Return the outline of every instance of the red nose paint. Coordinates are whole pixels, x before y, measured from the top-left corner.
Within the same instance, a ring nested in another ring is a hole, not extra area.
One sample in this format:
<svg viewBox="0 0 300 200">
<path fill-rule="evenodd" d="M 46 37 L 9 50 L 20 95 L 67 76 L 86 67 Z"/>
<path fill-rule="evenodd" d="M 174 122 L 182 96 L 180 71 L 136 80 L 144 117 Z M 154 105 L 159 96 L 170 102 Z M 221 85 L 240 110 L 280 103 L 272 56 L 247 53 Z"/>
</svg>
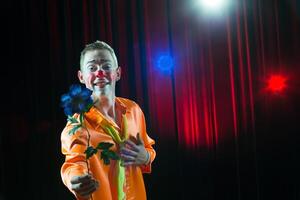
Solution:
<svg viewBox="0 0 300 200">
<path fill-rule="evenodd" d="M 102 70 L 98 70 L 96 76 L 98 78 L 103 78 L 104 76 L 104 72 Z"/>
</svg>

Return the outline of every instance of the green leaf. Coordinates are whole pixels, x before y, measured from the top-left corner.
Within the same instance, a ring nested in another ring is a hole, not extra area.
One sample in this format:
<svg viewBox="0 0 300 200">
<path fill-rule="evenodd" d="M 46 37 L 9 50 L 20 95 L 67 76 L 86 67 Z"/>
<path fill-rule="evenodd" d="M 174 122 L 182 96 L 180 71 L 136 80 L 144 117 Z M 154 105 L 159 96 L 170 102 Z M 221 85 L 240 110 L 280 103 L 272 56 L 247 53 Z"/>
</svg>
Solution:
<svg viewBox="0 0 300 200">
<path fill-rule="evenodd" d="M 79 128 L 81 128 L 81 125 L 80 124 L 78 125 L 73 126 L 73 127 L 69 132 L 68 134 L 70 135 L 74 135 Z"/>
<path fill-rule="evenodd" d="M 80 124 L 84 123 L 83 122 L 84 114 L 80 114 Z"/>
<path fill-rule="evenodd" d="M 101 158 L 104 162 L 105 165 L 109 165 L 110 163 L 110 159 L 109 158 L 105 153 L 105 151 L 102 151 L 101 154 Z"/>
<path fill-rule="evenodd" d="M 117 153 L 111 150 L 107 150 L 107 152 L 106 153 L 109 158 L 113 160 L 119 160 L 120 159 Z"/>
<path fill-rule="evenodd" d="M 114 145 L 111 143 L 106 142 L 102 142 L 98 144 L 96 148 L 98 149 L 102 149 L 103 150 L 108 149 Z"/>
<path fill-rule="evenodd" d="M 109 150 L 103 150 L 101 153 L 101 159 L 103 159 L 105 165 L 109 165 L 110 163 L 111 158 L 113 160 L 118 160 L 120 159 L 118 155 L 113 151 Z"/>
<path fill-rule="evenodd" d="M 86 154 L 86 159 L 88 159 L 93 156 L 93 155 L 97 153 L 97 149 L 96 149 L 91 146 L 89 146 L 85 151 L 84 153 Z"/>
<path fill-rule="evenodd" d="M 101 154 L 101 158 L 103 161 L 105 165 L 109 165 L 110 163 L 111 158 L 113 160 L 117 160 L 121 159 L 119 157 L 114 151 L 108 149 L 110 148 L 114 145 L 113 144 L 108 142 L 101 142 L 100 144 L 99 142 L 96 148 L 96 149 L 100 149 L 102 150 Z"/>
<path fill-rule="evenodd" d="M 79 124 L 78 120 L 76 118 L 69 116 L 68 116 L 67 120 L 72 124 L 75 124 L 73 123 L 78 124 Z"/>
</svg>

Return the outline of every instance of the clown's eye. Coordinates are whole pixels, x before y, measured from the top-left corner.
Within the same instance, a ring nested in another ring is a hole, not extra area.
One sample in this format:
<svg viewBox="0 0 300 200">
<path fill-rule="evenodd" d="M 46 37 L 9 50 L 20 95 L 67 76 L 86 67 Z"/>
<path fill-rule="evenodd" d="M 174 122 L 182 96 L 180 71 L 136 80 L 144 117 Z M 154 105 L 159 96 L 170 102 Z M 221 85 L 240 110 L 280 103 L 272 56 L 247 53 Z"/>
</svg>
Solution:
<svg viewBox="0 0 300 200">
<path fill-rule="evenodd" d="M 89 65 L 88 68 L 89 71 L 93 72 L 97 70 L 97 66 L 93 65 Z"/>
<path fill-rule="evenodd" d="M 112 70 L 112 66 L 108 64 L 105 65 L 101 68 L 105 71 L 111 71 Z"/>
</svg>

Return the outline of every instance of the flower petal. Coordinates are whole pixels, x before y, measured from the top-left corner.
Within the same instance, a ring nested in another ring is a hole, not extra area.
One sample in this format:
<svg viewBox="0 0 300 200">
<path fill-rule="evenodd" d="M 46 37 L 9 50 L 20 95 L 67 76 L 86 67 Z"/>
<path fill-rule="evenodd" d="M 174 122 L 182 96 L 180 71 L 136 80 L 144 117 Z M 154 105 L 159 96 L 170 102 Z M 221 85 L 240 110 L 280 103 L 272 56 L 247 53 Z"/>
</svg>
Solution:
<svg viewBox="0 0 300 200">
<path fill-rule="evenodd" d="M 68 107 L 65 107 L 64 110 L 65 115 L 70 116 L 71 116 L 75 113 L 72 112 L 72 108 Z"/>
<path fill-rule="evenodd" d="M 80 95 L 81 95 L 81 97 L 85 100 L 89 98 L 90 98 L 91 94 L 92 96 L 92 91 L 86 88 L 83 88 Z"/>
<path fill-rule="evenodd" d="M 70 86 L 69 93 L 61 95 L 61 105 L 64 109 L 65 114 L 68 116 L 73 116 L 74 113 L 78 113 L 81 114 L 88 111 L 93 104 L 93 100 L 91 96 L 92 95 L 92 91 L 87 88 L 82 86 L 78 84 L 74 84 Z"/>
<path fill-rule="evenodd" d="M 79 103 L 78 106 L 79 113 L 83 113 L 85 109 L 86 105 L 85 103 Z"/>
<path fill-rule="evenodd" d="M 74 84 L 70 86 L 70 93 L 69 91 L 70 96 L 74 97 L 75 96 L 79 95 L 81 92 L 81 85 L 77 84 Z"/>
<path fill-rule="evenodd" d="M 67 94 L 63 94 L 61 97 L 61 106 L 63 107 L 73 99 Z"/>
</svg>

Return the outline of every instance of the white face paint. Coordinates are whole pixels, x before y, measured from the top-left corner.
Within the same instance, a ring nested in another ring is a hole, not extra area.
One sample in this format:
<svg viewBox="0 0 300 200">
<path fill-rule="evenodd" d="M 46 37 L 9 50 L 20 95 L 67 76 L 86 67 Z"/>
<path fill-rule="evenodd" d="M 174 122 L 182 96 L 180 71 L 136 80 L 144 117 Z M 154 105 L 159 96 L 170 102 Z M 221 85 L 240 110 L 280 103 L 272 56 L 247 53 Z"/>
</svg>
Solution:
<svg viewBox="0 0 300 200">
<path fill-rule="evenodd" d="M 121 71 L 120 67 L 116 66 L 116 64 L 111 54 L 108 50 L 103 49 L 97 50 L 87 51 L 84 57 L 83 62 L 82 68 L 78 72 L 78 77 L 81 83 L 85 84 L 87 88 L 93 91 L 94 95 L 100 97 L 100 96 L 113 97 L 115 96 L 115 90 L 116 82 L 120 79 Z"/>
</svg>

